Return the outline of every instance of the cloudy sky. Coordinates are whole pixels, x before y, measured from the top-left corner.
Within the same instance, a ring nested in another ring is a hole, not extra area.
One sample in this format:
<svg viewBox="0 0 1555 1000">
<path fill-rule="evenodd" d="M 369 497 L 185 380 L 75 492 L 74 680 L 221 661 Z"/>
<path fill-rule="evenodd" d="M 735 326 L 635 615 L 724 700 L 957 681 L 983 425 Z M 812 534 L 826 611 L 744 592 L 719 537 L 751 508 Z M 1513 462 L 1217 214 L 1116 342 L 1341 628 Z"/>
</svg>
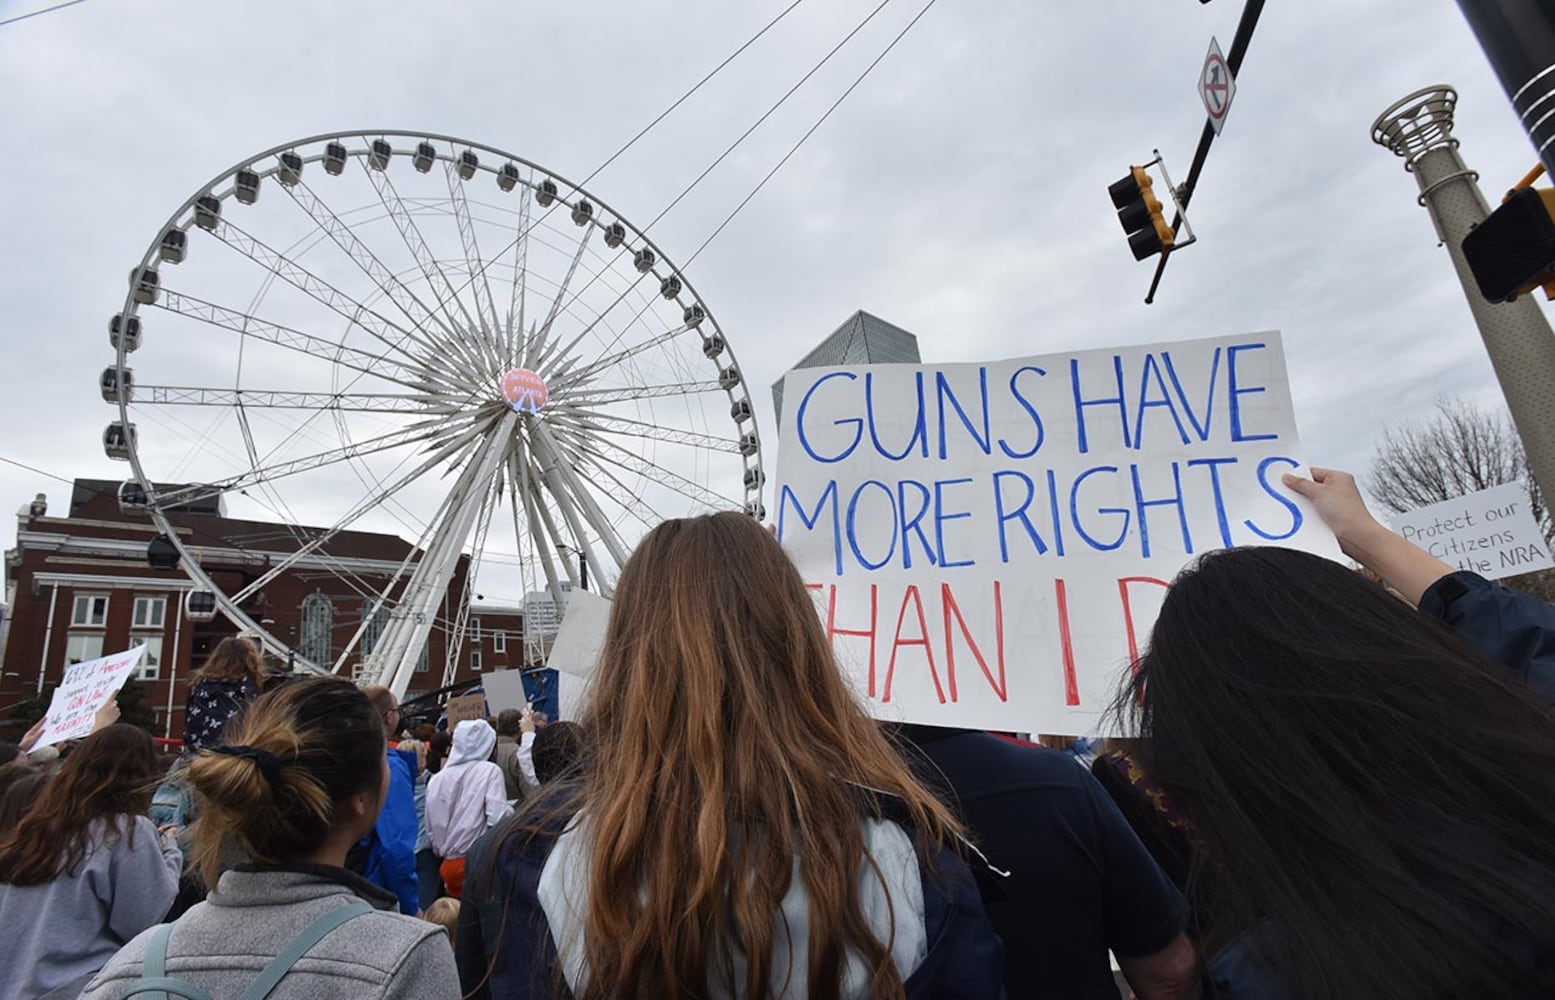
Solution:
<svg viewBox="0 0 1555 1000">
<path fill-rule="evenodd" d="M 1496 386 L 1456 278 L 1400 161 L 1369 141 L 1372 118 L 1404 93 L 1438 82 L 1458 86 L 1462 151 L 1494 195 L 1535 162 L 1531 149 L 1472 36 L 1451 0 L 1316 0 L 1268 5 L 1242 70 L 1235 107 L 1199 184 L 1191 215 L 1202 242 L 1173 261 L 1156 305 L 1142 304 L 1152 268 L 1131 260 L 1105 186 L 1158 146 L 1182 175 L 1205 118 L 1194 85 L 1211 34 L 1228 49 L 1241 4 L 1187 0 L 941 0 L 687 271 L 735 346 L 759 408 L 769 406 L 765 387 L 855 309 L 864 308 L 919 334 L 926 360 L 974 360 L 1269 329 L 1283 330 L 1299 424 L 1312 460 L 1360 470 L 1384 425 L 1426 415 L 1439 392 L 1496 402 Z M 93 0 L 0 28 L 0 92 L 7 96 L 0 150 L 0 292 L 4 297 L 0 456 L 61 476 L 122 477 L 125 467 L 104 458 L 98 439 L 113 411 L 98 398 L 97 375 L 111 359 L 104 326 L 123 300 L 125 273 L 184 199 L 229 165 L 287 139 L 338 129 L 422 129 L 484 142 L 581 179 L 787 3 L 729 0 L 403 3 L 393 0 L 215 5 L 194 0 Z M 643 226 L 873 8 L 879 0 L 809 0 L 588 186 Z M 921 0 L 894 0 L 651 232 L 670 256 L 686 259 L 921 7 Z M 64 484 L 0 464 L 0 501 L 16 506 L 42 490 L 64 503 Z M 0 18 L 48 5 L 6 1 Z"/>
</svg>

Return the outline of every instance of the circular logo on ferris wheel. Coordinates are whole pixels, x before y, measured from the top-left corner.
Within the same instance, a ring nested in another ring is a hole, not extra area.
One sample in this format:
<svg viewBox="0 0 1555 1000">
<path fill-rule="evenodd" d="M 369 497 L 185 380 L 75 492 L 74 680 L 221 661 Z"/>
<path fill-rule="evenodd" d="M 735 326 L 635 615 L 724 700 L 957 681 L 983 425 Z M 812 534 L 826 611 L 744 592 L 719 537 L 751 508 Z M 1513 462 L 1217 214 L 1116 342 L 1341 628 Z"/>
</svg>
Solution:
<svg viewBox="0 0 1555 1000">
<path fill-rule="evenodd" d="M 518 412 L 539 413 L 549 400 L 549 390 L 544 380 L 534 371 L 519 368 L 508 371 L 501 379 L 501 389 L 503 398 L 510 408 Z"/>
</svg>

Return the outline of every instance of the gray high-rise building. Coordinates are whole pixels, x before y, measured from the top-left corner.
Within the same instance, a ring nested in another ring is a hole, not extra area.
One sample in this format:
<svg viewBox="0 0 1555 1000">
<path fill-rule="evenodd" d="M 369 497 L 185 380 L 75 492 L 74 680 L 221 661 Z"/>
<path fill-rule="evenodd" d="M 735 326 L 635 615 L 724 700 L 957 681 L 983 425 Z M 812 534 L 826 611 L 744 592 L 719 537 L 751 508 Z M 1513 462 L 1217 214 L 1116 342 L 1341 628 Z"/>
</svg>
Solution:
<svg viewBox="0 0 1555 1000">
<path fill-rule="evenodd" d="M 792 367 L 796 369 L 858 364 L 895 363 L 920 364 L 921 359 L 916 336 L 861 309 L 850 317 Z M 775 414 L 780 422 L 783 398 L 783 380 L 779 379 L 772 387 Z"/>
</svg>

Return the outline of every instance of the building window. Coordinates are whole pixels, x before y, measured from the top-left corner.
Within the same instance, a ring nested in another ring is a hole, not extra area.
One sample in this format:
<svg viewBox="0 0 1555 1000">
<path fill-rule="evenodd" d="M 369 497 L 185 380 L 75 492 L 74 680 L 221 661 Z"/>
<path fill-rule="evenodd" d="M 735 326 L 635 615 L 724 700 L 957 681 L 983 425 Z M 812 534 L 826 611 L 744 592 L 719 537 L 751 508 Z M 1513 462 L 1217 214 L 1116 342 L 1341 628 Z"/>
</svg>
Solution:
<svg viewBox="0 0 1555 1000">
<path fill-rule="evenodd" d="M 366 620 L 360 643 L 363 659 L 373 652 L 383 632 L 387 617 L 387 609 L 379 598 L 368 598 L 363 601 L 363 615 Z"/>
<path fill-rule="evenodd" d="M 428 644 L 423 644 L 419 654 L 415 668 L 415 672 L 419 673 L 423 673 L 429 670 Z"/>
<path fill-rule="evenodd" d="M 494 647 L 494 651 L 498 653 L 505 653 L 507 636 L 505 632 L 498 631 L 494 633 L 493 639 Z"/>
<path fill-rule="evenodd" d="M 472 639 L 475 644 L 479 644 L 483 641 L 482 624 L 482 619 L 478 616 L 472 617 Z"/>
<path fill-rule="evenodd" d="M 301 625 L 298 650 L 298 654 L 317 666 L 328 668 L 332 661 L 333 604 L 330 598 L 320 592 L 315 592 L 304 599 L 301 605 Z"/>
<path fill-rule="evenodd" d="M 482 657 L 480 651 L 473 651 L 470 656 L 470 666 L 472 671 L 477 672 L 482 671 Z"/>
<path fill-rule="evenodd" d="M 161 596 L 137 596 L 134 601 L 132 623 L 132 629 L 163 629 L 165 620 L 166 598 Z"/>
<path fill-rule="evenodd" d="M 99 658 L 103 655 L 103 643 L 104 637 L 102 633 L 73 633 L 68 636 L 66 650 L 66 664 L 70 665 Z"/>
<path fill-rule="evenodd" d="M 163 649 L 163 637 L 159 635 L 132 635 L 130 643 L 132 649 L 138 646 L 146 646 L 146 651 L 134 676 L 138 680 L 159 680 Z"/>
<path fill-rule="evenodd" d="M 102 594 L 82 594 L 75 596 L 71 622 L 72 627 L 105 627 L 109 596 Z"/>
</svg>

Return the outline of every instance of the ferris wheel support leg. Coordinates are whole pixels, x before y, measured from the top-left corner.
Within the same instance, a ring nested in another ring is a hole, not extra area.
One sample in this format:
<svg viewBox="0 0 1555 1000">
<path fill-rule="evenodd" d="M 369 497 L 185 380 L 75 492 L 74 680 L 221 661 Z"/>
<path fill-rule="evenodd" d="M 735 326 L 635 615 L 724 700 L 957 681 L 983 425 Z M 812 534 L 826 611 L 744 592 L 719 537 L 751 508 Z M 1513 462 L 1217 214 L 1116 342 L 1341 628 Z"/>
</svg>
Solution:
<svg viewBox="0 0 1555 1000">
<path fill-rule="evenodd" d="M 453 493 L 458 500 L 440 526 L 406 589 L 405 598 L 394 612 L 401 624 L 385 657 L 386 686 L 398 697 L 402 696 L 412 677 L 420 651 L 428 640 L 437 609 L 458 566 L 458 562 L 488 496 L 489 487 L 508 452 L 519 414 L 509 411 L 500 418 L 460 479 Z"/>
<path fill-rule="evenodd" d="M 574 491 L 577 485 L 565 463 L 559 461 L 554 439 L 541 420 L 531 424 L 531 441 L 541 465 L 542 475 L 574 537 L 574 544 L 583 554 L 585 560 L 598 571 L 602 565 L 596 554 L 575 501 Z M 607 525 L 602 537 L 611 535 Z"/>
<path fill-rule="evenodd" d="M 581 508 L 584 517 L 593 528 L 617 566 L 623 566 L 630 554 L 590 491 L 573 468 L 565 463 L 557 463 L 556 469 Z M 550 429 L 542 424 L 533 432 L 544 441 L 546 447 L 555 450 L 556 443 Z M 602 592 L 609 592 L 602 582 L 606 579 L 599 565 L 590 557 L 597 579 L 601 581 Z"/>
</svg>

